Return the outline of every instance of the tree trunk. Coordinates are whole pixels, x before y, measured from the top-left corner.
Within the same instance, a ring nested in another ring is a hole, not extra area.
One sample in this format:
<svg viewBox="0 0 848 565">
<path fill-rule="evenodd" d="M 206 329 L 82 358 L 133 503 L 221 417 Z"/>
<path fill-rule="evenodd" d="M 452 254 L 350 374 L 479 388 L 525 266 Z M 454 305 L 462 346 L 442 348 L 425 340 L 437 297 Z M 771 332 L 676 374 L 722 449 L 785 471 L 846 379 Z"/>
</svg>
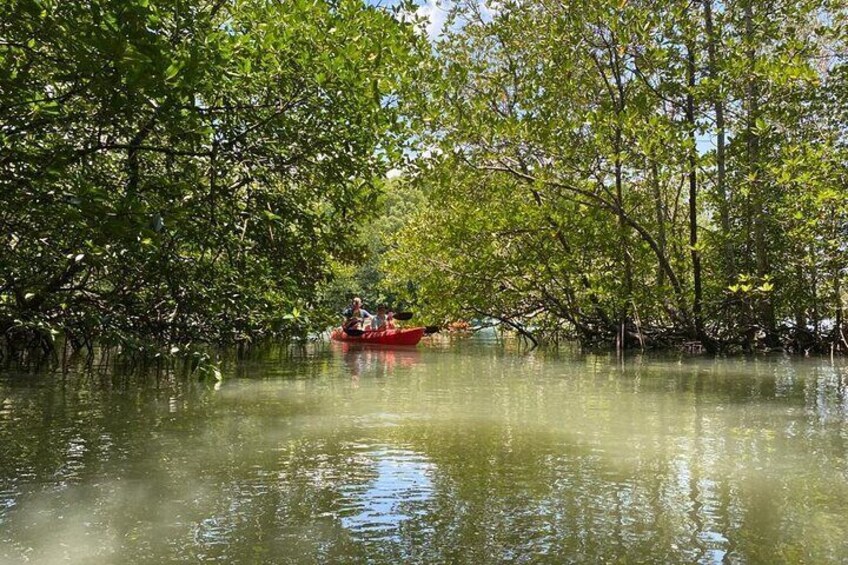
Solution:
<svg viewBox="0 0 848 565">
<path fill-rule="evenodd" d="M 807 324 L 806 315 L 806 306 L 803 301 L 797 300 L 794 306 L 794 312 L 795 324 L 798 331 L 802 330 L 806 331 Z M 795 276 L 796 282 L 799 286 L 799 292 L 803 288 L 804 278 L 804 273 L 801 263 L 795 265 Z M 803 252 L 799 252 L 798 256 L 803 258 Z"/>
<path fill-rule="evenodd" d="M 816 253 L 815 244 L 813 243 L 809 250 L 809 255 L 811 266 L 811 291 L 812 295 L 811 320 L 813 327 L 813 331 L 816 336 L 819 336 L 820 332 L 820 323 L 818 289 L 818 264 L 816 260 Z"/>
<path fill-rule="evenodd" d="M 615 172 L 616 204 L 619 210 L 618 217 L 619 235 L 624 261 L 624 271 L 625 289 L 628 301 L 631 298 L 633 286 L 633 281 L 632 262 L 629 251 L 628 238 L 628 228 L 624 216 L 623 187 L 623 175 L 621 158 L 620 154 L 622 146 L 622 137 L 620 129 L 616 130 L 615 149 L 616 154 L 615 163 Z"/>
<path fill-rule="evenodd" d="M 750 210 L 753 232 L 753 243 L 757 275 L 761 281 L 771 273 L 765 229 L 766 215 L 763 204 L 764 197 L 763 193 L 762 172 L 760 165 L 760 137 L 757 131 L 757 121 L 759 117 L 759 81 L 756 74 L 756 41 L 754 29 L 752 0 L 748 0 L 745 5 L 745 26 L 748 66 L 748 80 L 747 89 L 748 107 L 746 129 L 746 146 L 749 171 L 752 185 L 750 189 L 752 205 Z M 767 294 L 760 303 L 759 312 L 760 323 L 765 333 L 765 342 L 768 347 L 775 347 L 779 341 L 776 334 L 776 322 L 771 296 Z"/>
<path fill-rule="evenodd" d="M 690 143 L 688 160 L 689 168 L 688 174 L 689 188 L 689 242 L 692 261 L 694 294 L 693 309 L 693 317 L 696 339 L 701 339 L 703 335 L 702 310 L 702 289 L 700 252 L 698 248 L 697 197 L 697 157 L 694 92 L 695 86 L 695 56 L 693 47 L 690 43 L 687 47 L 687 77 L 688 87 L 686 105 L 686 114 L 689 132 L 688 132 Z"/>
<path fill-rule="evenodd" d="M 651 185 L 655 201 L 655 211 L 657 223 L 657 242 L 660 249 L 661 253 L 665 255 L 667 246 L 665 228 L 665 212 L 656 160 L 652 159 L 650 164 L 651 176 Z M 658 265 L 657 274 L 657 286 L 662 287 L 665 283 L 665 273 L 662 267 Z"/>
<path fill-rule="evenodd" d="M 840 269 L 836 268 L 834 273 L 835 313 L 835 323 L 833 341 L 837 350 L 842 348 L 844 344 L 843 327 L 843 307 L 841 294 L 840 273 Z"/>
<path fill-rule="evenodd" d="M 728 280 L 733 280 L 735 273 L 735 264 L 730 232 L 730 218 L 729 209 L 730 205 L 726 182 L 726 130 L 722 94 L 720 91 L 713 94 L 713 102 L 715 117 L 717 151 L 716 156 L 716 189 L 718 196 L 718 203 L 721 233 L 723 244 L 723 257 L 725 264 L 725 271 Z M 715 86 L 720 83 L 717 62 L 717 51 L 720 40 L 714 26 L 712 8 L 712 0 L 703 0 L 705 25 L 707 37 L 708 73 Z"/>
<path fill-rule="evenodd" d="M 623 175 L 621 158 L 622 140 L 621 130 L 617 127 L 615 139 L 615 171 L 616 203 L 619 209 L 618 218 L 619 235 L 621 248 L 623 254 L 624 266 L 625 295 L 626 299 L 620 313 L 619 320 L 619 329 L 617 342 L 623 350 L 628 347 L 626 329 L 628 318 L 628 310 L 633 298 L 633 271 L 632 260 L 629 252 L 628 237 L 628 228 L 624 215 L 623 188 Z"/>
</svg>

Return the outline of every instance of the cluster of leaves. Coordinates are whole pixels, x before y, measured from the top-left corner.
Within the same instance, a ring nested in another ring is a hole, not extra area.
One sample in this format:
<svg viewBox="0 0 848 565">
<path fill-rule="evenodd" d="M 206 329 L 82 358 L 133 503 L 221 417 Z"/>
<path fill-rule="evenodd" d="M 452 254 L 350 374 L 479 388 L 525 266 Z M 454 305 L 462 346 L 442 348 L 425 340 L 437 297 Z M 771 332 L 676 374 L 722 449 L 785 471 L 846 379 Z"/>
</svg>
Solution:
<svg viewBox="0 0 848 565">
<path fill-rule="evenodd" d="M 353 0 L 272 2 L 261 0 L 90 0 L 0 0 L 0 221 L 0 334 L 43 340 L 61 330 L 77 346 L 96 338 L 121 342 L 150 339 L 166 343 L 245 341 L 271 335 L 290 335 L 311 330 L 320 316 L 309 316 L 317 289 L 329 279 L 333 262 L 348 259 L 355 248 L 353 220 L 370 211 L 379 193 L 375 183 L 403 154 L 406 123 L 399 118 L 404 96 L 414 81 L 422 39 L 394 13 Z"/>
<path fill-rule="evenodd" d="M 698 339 L 711 348 L 791 345 L 797 349 L 848 347 L 841 333 L 848 245 L 848 154 L 846 116 L 848 105 L 848 4 L 844 0 L 681 2 L 675 0 L 526 2 L 508 1 L 490 5 L 458 1 L 436 46 L 437 57 L 418 111 L 423 142 L 432 148 L 407 179 L 427 194 L 428 204 L 400 235 L 387 265 L 398 288 L 414 282 L 410 296 L 446 318 L 485 315 L 540 336 L 576 336 L 588 343 L 614 342 L 625 346 Z"/>
<path fill-rule="evenodd" d="M 405 280 L 402 288 L 396 288 L 393 278 L 387 278 L 387 270 L 384 264 L 392 250 L 393 240 L 409 221 L 417 217 L 418 211 L 426 208 L 427 203 L 417 184 L 403 182 L 394 174 L 380 184 L 380 194 L 372 208 L 373 216 L 361 221 L 359 233 L 351 231 L 351 235 L 358 244 L 357 261 L 335 261 L 331 266 L 333 276 L 319 289 L 315 311 L 330 314 L 322 320 L 324 327 L 338 323 L 340 314 L 353 297 L 360 297 L 367 308 L 373 309 L 382 304 L 396 311 L 405 310 L 410 304 L 405 298 L 408 285 Z M 416 312 L 416 321 L 421 322 L 427 320 L 431 313 L 425 310 Z"/>
</svg>

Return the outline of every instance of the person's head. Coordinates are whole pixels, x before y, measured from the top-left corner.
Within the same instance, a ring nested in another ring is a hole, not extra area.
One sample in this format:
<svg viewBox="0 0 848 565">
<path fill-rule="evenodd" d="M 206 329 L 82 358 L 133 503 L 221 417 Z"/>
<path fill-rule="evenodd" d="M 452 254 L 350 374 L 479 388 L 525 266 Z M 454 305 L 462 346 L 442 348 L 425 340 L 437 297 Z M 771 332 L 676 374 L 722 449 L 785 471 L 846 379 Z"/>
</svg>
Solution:
<svg viewBox="0 0 848 565">
<path fill-rule="evenodd" d="M 379 305 L 377 309 L 377 314 L 380 316 L 385 316 L 386 314 L 387 309 L 385 305 Z"/>
<path fill-rule="evenodd" d="M 352 306 L 356 309 L 360 308 L 362 304 L 361 298 L 357 297 L 354 297 L 352 301 Z"/>
</svg>

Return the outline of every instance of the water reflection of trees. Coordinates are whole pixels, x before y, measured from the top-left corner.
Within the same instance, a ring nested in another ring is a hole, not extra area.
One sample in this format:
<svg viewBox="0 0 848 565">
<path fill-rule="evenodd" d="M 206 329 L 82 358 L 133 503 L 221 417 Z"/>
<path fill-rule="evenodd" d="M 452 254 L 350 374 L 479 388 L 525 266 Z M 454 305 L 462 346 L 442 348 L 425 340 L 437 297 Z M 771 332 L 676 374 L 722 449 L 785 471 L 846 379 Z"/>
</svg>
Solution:
<svg viewBox="0 0 848 565">
<path fill-rule="evenodd" d="M 294 361 L 257 359 L 240 368 L 248 378 L 227 380 L 220 390 L 169 376 L 143 383 L 69 375 L 68 380 L 0 381 L 0 559 L 15 560 L 30 545 L 32 557 L 62 557 L 49 552 L 63 542 L 96 561 L 252 560 L 257 562 L 400 561 L 434 562 L 585 561 L 627 559 L 671 562 L 843 560 L 848 550 L 841 534 L 848 525 L 843 509 L 848 499 L 846 372 L 843 366 L 776 362 L 676 364 L 649 358 L 620 364 L 589 355 L 567 365 L 538 355 L 511 356 L 487 350 L 467 357 L 417 351 L 412 355 L 356 349 Z"/>
</svg>

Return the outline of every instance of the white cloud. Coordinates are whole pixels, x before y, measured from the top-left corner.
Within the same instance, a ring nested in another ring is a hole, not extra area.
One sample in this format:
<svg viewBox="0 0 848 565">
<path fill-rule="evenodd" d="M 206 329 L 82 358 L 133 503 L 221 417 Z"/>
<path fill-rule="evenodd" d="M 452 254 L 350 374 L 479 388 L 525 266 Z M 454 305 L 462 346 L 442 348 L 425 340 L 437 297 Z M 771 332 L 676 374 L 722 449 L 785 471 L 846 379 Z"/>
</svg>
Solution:
<svg viewBox="0 0 848 565">
<path fill-rule="evenodd" d="M 420 6 L 416 9 L 415 15 L 423 19 L 424 21 L 422 26 L 423 30 L 431 40 L 436 40 L 444 30 L 450 6 L 449 2 L 437 0 L 425 0 L 425 3 Z"/>
<path fill-rule="evenodd" d="M 490 22 L 497 16 L 500 11 L 502 4 L 501 0 L 479 0 L 478 2 L 481 13 L 485 21 Z"/>
<path fill-rule="evenodd" d="M 439 147 L 435 145 L 431 145 L 421 153 L 421 157 L 425 159 L 430 159 L 436 156 L 440 156 L 443 154 L 443 150 Z"/>
<path fill-rule="evenodd" d="M 437 41 L 446 29 L 449 12 L 454 8 L 456 0 L 420 0 L 423 2 L 411 13 L 401 14 L 402 20 L 408 17 L 418 20 L 418 31 L 428 37 L 432 41 Z M 499 13 L 503 4 L 502 0 L 472 0 L 477 4 L 476 8 L 479 12 L 483 22 L 491 22 Z M 452 29 L 458 30 L 462 24 L 455 21 Z"/>
</svg>

